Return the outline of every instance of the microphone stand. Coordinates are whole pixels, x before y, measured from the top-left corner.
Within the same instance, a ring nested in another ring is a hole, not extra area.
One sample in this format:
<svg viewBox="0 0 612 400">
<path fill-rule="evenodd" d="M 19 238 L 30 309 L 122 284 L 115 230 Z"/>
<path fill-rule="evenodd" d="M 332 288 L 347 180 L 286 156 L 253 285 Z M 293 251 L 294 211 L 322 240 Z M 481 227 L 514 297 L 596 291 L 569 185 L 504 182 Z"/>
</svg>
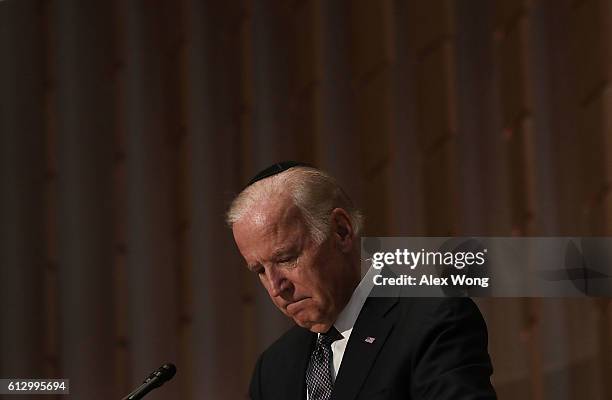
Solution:
<svg viewBox="0 0 612 400">
<path fill-rule="evenodd" d="M 161 386 L 167 381 L 173 378 L 176 372 L 176 367 L 172 364 L 165 364 L 157 370 L 152 373 L 145 379 L 143 383 L 128 395 L 121 400 L 139 400 L 141 399 L 152 390 Z"/>
</svg>

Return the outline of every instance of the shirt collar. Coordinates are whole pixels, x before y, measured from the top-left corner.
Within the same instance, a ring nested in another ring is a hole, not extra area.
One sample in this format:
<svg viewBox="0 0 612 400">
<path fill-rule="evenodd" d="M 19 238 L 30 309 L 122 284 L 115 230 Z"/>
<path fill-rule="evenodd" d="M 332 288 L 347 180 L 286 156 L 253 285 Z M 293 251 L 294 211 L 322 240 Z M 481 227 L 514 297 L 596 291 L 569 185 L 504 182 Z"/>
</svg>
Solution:
<svg viewBox="0 0 612 400">
<path fill-rule="evenodd" d="M 363 306 L 369 294 L 373 287 L 373 277 L 377 271 L 372 267 L 370 267 L 366 274 L 362 279 L 354 291 L 349 301 L 342 311 L 339 315 L 334 325 L 341 334 L 352 329 Z"/>
</svg>

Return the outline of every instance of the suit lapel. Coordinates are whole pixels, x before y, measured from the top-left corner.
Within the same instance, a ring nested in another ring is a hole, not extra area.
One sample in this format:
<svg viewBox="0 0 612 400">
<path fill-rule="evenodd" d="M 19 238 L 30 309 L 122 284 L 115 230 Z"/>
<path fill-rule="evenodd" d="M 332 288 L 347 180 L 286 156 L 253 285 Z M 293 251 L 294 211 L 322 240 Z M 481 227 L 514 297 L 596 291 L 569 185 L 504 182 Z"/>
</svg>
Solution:
<svg viewBox="0 0 612 400">
<path fill-rule="evenodd" d="M 390 318 L 383 317 L 398 301 L 397 297 L 393 298 L 374 298 L 370 297 L 366 301 L 351 334 L 333 390 L 332 399 L 350 400 L 356 397 L 360 390 L 395 321 Z"/>
</svg>

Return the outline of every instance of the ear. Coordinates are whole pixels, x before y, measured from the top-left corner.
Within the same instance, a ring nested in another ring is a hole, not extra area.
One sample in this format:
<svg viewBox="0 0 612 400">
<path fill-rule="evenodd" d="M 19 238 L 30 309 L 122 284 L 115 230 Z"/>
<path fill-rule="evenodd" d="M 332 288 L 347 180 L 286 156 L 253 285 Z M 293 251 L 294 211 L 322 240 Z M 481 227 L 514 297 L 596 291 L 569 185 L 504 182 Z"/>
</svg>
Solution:
<svg viewBox="0 0 612 400">
<path fill-rule="evenodd" d="M 346 210 L 339 208 L 334 208 L 331 213 L 331 224 L 332 234 L 341 251 L 348 252 L 352 249 L 354 241 L 354 230 L 350 219 Z"/>
</svg>

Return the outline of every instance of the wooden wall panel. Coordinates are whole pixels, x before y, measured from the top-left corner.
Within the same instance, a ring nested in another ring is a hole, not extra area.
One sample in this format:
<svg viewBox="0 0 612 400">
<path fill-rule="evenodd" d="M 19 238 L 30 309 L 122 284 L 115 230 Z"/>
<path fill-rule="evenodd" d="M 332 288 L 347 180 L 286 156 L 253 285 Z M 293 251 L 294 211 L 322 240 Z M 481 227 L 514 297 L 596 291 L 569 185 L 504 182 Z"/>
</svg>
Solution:
<svg viewBox="0 0 612 400">
<path fill-rule="evenodd" d="M 35 1 L 23 1 L 4 5 L 0 21 L 0 52 L 12 55 L 4 59 L 0 66 L 0 183 L 3 189 L 0 198 L 0 264 L 0 318 L 5 329 L 0 332 L 0 376 L 15 376 L 44 373 L 47 362 L 46 356 L 47 344 L 42 334 L 46 313 L 43 277 L 51 274 L 45 255 L 44 225 L 45 215 L 44 199 L 46 186 L 45 138 L 43 134 L 45 119 L 43 106 L 45 98 L 45 73 L 44 44 L 40 11 Z"/>
<path fill-rule="evenodd" d="M 383 235 L 389 225 L 388 210 L 389 198 L 389 177 L 390 159 L 389 138 L 393 130 L 391 108 L 391 65 L 394 56 L 392 6 L 391 1 L 382 1 L 372 5 L 362 0 L 351 3 L 350 12 L 350 53 L 353 100 L 355 116 L 355 139 L 361 143 L 359 174 L 363 181 L 362 194 L 364 212 L 369 216 L 364 230 L 367 235 Z"/>
<path fill-rule="evenodd" d="M 125 68 L 120 78 L 124 96 L 125 112 L 124 129 L 126 184 L 125 198 L 126 226 L 126 268 L 128 311 L 127 327 L 129 352 L 130 386 L 135 388 L 149 372 L 165 363 L 178 359 L 180 314 L 178 288 L 180 266 L 178 244 L 178 204 L 176 183 L 178 174 L 177 150 L 183 125 L 181 117 L 180 70 L 180 10 L 176 6 L 166 9 L 163 3 L 130 2 L 121 4 L 119 12 L 122 17 L 125 46 L 121 55 Z M 163 389 L 165 393 L 151 393 L 151 399 L 180 395 L 182 378 L 178 375 L 176 384 Z"/>
<path fill-rule="evenodd" d="M 366 234 L 606 235 L 612 230 L 610 88 L 610 6 L 605 0 L 427 1 L 272 0 L 148 2 L 77 2 L 73 0 L 0 0 L 0 132 L 2 157 L 0 179 L 2 318 L 19 322 L 0 328 L 3 373 L 70 377 L 77 398 L 119 398 L 162 361 L 175 361 L 180 369 L 175 380 L 150 399 L 166 397 L 236 399 L 245 397 L 253 363 L 260 352 L 289 326 L 252 275 L 247 273 L 222 218 L 232 197 L 256 171 L 280 159 L 299 159 L 317 164 L 335 175 L 366 214 Z M 609 299 L 480 299 L 479 304 L 488 323 L 499 399 L 573 399 L 610 397 L 606 379 L 612 372 L 609 335 L 612 324 Z M 110 384 L 96 386 L 101 375 Z"/>
<path fill-rule="evenodd" d="M 54 38 L 54 81 L 57 86 L 55 105 L 56 112 L 57 152 L 58 273 L 60 374 L 71 379 L 71 395 L 96 399 L 119 396 L 113 373 L 115 348 L 113 301 L 109 301 L 109 294 L 114 293 L 113 276 L 113 196 L 112 173 L 113 151 L 112 134 L 115 120 L 111 70 L 113 63 L 113 33 L 107 23 L 112 20 L 113 11 L 110 5 L 103 3 L 87 4 L 71 1 L 58 1 L 53 4 L 52 34 Z M 98 385 L 102 381 L 110 382 L 106 385 Z"/>
</svg>

